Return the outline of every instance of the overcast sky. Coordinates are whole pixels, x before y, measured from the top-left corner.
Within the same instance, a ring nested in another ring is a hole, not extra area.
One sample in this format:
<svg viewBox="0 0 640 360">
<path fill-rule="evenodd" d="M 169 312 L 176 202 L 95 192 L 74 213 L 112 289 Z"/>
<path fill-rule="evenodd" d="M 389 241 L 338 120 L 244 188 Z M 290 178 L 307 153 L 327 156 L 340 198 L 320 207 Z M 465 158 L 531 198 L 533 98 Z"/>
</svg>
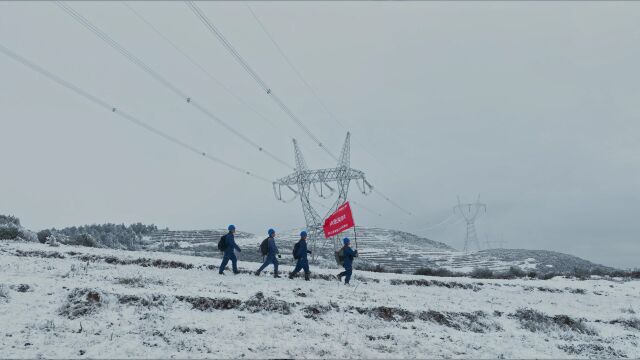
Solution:
<svg viewBox="0 0 640 360">
<path fill-rule="evenodd" d="M 358 225 L 406 230 L 462 249 L 466 225 L 460 222 L 427 229 L 450 216 L 458 194 L 465 203 L 480 195 L 488 210 L 476 222 L 480 241 L 504 239 L 506 247 L 557 250 L 612 266 L 637 267 L 640 250 L 640 46 L 640 3 L 628 2 L 458 2 L 374 3 L 358 2 L 248 3 L 283 50 L 339 122 L 331 118 L 283 59 L 243 2 L 206 2 L 199 6 L 263 79 L 326 146 L 338 154 L 348 127 L 353 136 L 351 166 L 364 171 L 372 184 L 414 215 L 405 214 L 376 195 L 362 196 L 353 185 L 350 198 L 383 216 L 353 205 Z M 232 222 L 241 230 L 262 233 L 269 227 L 286 230 L 305 226 L 299 201 L 286 204 L 276 201 L 270 185 L 201 158 L 126 121 L 0 54 L 0 110 L 2 169 L 0 176 L 0 213 L 16 214 L 32 230 L 92 223 L 140 221 L 174 229 L 221 228 Z M 287 175 L 291 170 L 254 149 L 186 103 L 51 3 L 0 2 L 0 43 L 111 104 L 196 147 L 272 180 Z M 128 3 L 141 15 L 264 118 L 243 105 L 166 42 L 120 2 L 70 2 L 71 6 L 184 92 L 252 140 L 293 164 L 291 137 L 297 138 L 310 168 L 332 167 L 336 163 L 276 106 L 182 2 Z"/>
</svg>

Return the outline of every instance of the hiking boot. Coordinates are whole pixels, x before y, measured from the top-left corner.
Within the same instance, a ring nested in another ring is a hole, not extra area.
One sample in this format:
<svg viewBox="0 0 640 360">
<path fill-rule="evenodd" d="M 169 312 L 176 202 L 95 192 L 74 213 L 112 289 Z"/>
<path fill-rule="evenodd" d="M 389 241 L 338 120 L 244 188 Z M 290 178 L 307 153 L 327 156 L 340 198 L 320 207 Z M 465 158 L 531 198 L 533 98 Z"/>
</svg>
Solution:
<svg viewBox="0 0 640 360">
<path fill-rule="evenodd" d="M 226 275 L 222 272 L 219 272 L 219 275 Z"/>
<path fill-rule="evenodd" d="M 291 272 L 292 273 L 289 273 L 288 277 L 290 278 L 288 279 L 293 279 L 295 275 Z"/>
<path fill-rule="evenodd" d="M 305 281 L 310 281 L 310 275 L 309 273 L 305 273 Z"/>
<path fill-rule="evenodd" d="M 278 273 L 274 273 L 274 278 L 280 278 L 280 277 Z"/>
<path fill-rule="evenodd" d="M 240 274 L 240 271 L 236 271 L 232 273 L 234 273 L 234 275 L 236 275 Z"/>
<path fill-rule="evenodd" d="M 340 282 L 342 281 L 342 277 L 345 275 L 340 274 L 336 275 L 336 276 Z"/>
<path fill-rule="evenodd" d="M 260 271 L 256 271 L 254 274 L 257 276 L 260 276 Z"/>
</svg>

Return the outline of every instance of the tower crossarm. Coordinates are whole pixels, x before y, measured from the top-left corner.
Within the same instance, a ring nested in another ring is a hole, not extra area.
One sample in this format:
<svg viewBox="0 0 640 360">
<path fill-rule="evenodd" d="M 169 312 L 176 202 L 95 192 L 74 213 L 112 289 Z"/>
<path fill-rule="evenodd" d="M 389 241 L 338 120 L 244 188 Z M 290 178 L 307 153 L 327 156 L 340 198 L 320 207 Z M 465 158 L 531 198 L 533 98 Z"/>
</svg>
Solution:
<svg viewBox="0 0 640 360">
<path fill-rule="evenodd" d="M 366 180 L 364 173 L 362 171 L 351 168 L 337 167 L 339 168 L 333 168 L 312 170 L 298 171 L 275 181 L 275 183 L 283 186 L 319 183 L 325 183 L 349 180 Z"/>
</svg>

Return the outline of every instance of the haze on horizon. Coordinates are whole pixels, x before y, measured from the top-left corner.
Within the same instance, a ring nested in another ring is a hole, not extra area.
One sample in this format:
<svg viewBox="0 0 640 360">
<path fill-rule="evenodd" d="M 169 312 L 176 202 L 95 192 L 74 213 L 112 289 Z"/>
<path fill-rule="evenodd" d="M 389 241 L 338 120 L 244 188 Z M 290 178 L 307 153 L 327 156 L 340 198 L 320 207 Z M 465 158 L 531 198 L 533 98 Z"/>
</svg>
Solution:
<svg viewBox="0 0 640 360">
<path fill-rule="evenodd" d="M 376 195 L 362 196 L 354 184 L 350 198 L 383 216 L 353 205 L 358 225 L 408 231 L 462 249 L 465 223 L 425 230 L 449 216 L 458 199 L 471 203 L 479 193 L 488 210 L 476 223 L 480 241 L 504 239 L 506 247 L 561 251 L 613 267 L 638 267 L 640 215 L 640 69 L 640 2 L 481 2 L 247 2 L 295 66 L 345 128 L 327 114 L 270 42 L 243 2 L 205 2 L 198 5 L 260 75 L 329 149 L 338 154 L 347 130 L 352 131 L 351 166 L 364 171 L 372 184 L 414 214 L 410 217 Z M 0 178 L 0 213 L 17 215 L 30 230 L 105 222 L 142 222 L 175 229 L 221 228 L 232 222 L 241 230 L 260 234 L 270 227 L 284 230 L 304 227 L 299 200 L 286 204 L 276 201 L 269 185 L 200 158 L 111 114 L 0 53 L 0 107 L 2 167 Z M 220 158 L 273 180 L 292 171 L 244 144 L 228 131 L 204 117 L 65 14 L 52 2 L 0 2 L 0 44 L 71 82 L 167 132 Z M 135 55 L 227 122 L 281 158 L 293 163 L 292 137 L 298 139 L 310 168 L 332 167 L 335 163 L 267 97 L 182 2 L 136 2 L 128 3 L 218 79 L 267 118 L 267 122 L 232 97 L 177 52 L 120 2 L 72 2 L 68 3 Z"/>
</svg>

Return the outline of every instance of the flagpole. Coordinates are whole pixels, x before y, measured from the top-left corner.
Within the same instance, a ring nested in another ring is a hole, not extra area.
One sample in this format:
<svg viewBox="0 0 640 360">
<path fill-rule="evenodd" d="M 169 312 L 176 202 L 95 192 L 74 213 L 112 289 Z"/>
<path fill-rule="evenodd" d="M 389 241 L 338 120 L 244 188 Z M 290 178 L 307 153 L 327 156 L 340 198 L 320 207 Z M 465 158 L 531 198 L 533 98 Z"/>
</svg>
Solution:
<svg viewBox="0 0 640 360">
<path fill-rule="evenodd" d="M 356 246 L 356 250 L 358 249 L 357 240 L 356 226 L 354 224 L 354 241 Z"/>
</svg>

